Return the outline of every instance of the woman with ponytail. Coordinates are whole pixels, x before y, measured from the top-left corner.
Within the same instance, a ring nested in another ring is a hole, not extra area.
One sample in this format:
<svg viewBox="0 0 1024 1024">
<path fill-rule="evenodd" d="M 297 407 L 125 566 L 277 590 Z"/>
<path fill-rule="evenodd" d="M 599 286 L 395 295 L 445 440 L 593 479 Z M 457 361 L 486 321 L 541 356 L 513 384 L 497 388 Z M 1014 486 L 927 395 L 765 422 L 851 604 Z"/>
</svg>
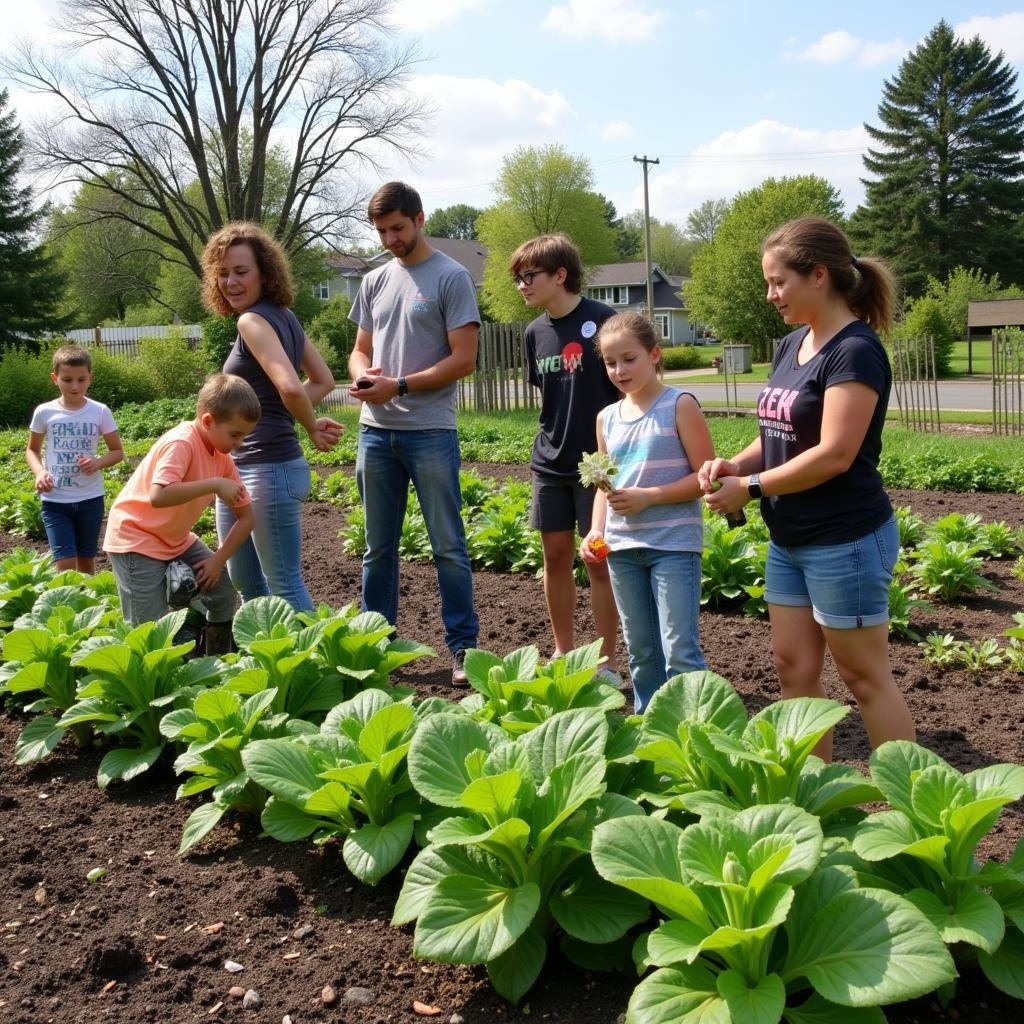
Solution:
<svg viewBox="0 0 1024 1024">
<path fill-rule="evenodd" d="M 698 474 L 708 505 L 716 512 L 731 513 L 757 497 L 771 538 L 767 555 L 765 595 L 772 629 L 773 659 L 781 681 L 782 697 L 825 696 L 821 678 L 826 648 L 831 652 L 841 679 L 858 702 L 872 748 L 890 739 L 915 739 L 915 729 L 908 707 L 892 676 L 888 651 L 888 589 L 899 550 L 898 529 L 877 467 L 893 374 L 877 332 L 891 326 L 896 284 L 881 260 L 855 257 L 843 232 L 824 219 L 807 217 L 788 222 L 771 234 L 762 245 L 762 266 L 769 300 L 787 324 L 801 325 L 778 344 L 770 379 L 758 401 L 759 437 L 731 460 L 717 458 L 705 463 Z M 831 759 L 831 733 L 815 752 Z"/>
</svg>

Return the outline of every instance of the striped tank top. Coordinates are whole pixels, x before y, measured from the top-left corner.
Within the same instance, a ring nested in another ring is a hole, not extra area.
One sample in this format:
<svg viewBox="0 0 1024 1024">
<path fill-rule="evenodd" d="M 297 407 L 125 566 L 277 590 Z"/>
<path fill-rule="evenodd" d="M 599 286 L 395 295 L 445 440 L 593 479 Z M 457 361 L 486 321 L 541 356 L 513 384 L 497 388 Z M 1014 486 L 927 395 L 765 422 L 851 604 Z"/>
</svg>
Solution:
<svg viewBox="0 0 1024 1024">
<path fill-rule="evenodd" d="M 614 483 L 617 488 L 660 486 L 676 481 L 693 472 L 676 429 L 676 403 L 684 392 L 668 385 L 648 411 L 638 419 L 626 421 L 621 416 L 621 402 L 606 407 L 601 418 L 606 449 L 619 468 Z M 652 505 L 639 514 L 625 517 L 608 507 L 604 537 L 612 551 L 630 548 L 643 548 L 701 553 L 703 549 L 703 511 L 701 502 L 697 499 L 688 502 Z"/>
</svg>

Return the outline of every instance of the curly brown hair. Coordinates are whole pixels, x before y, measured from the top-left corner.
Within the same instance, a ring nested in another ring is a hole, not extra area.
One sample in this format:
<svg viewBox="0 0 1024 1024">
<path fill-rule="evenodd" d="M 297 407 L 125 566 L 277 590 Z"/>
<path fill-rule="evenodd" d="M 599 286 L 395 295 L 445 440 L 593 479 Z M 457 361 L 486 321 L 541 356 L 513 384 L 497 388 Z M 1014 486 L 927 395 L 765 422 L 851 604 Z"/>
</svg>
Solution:
<svg viewBox="0 0 1024 1024">
<path fill-rule="evenodd" d="M 219 289 L 219 271 L 226 251 L 232 246 L 240 244 L 248 245 L 252 251 L 262 278 L 262 298 L 281 306 L 290 306 L 294 300 L 295 290 L 288 258 L 281 244 L 255 223 L 240 221 L 228 223 L 210 236 L 202 254 L 203 277 L 202 298 L 204 306 L 216 315 L 227 316 L 235 312 Z"/>
</svg>

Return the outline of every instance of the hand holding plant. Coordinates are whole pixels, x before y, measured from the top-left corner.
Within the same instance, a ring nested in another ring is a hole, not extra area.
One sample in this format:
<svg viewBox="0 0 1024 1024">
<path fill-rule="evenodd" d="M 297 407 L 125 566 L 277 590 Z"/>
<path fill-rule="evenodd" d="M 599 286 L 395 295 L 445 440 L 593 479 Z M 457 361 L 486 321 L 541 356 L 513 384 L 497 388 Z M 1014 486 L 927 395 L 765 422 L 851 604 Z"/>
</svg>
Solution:
<svg viewBox="0 0 1024 1024">
<path fill-rule="evenodd" d="M 615 490 L 611 478 L 618 473 L 618 467 L 607 453 L 598 451 L 585 454 L 578 465 L 581 485 L 586 486 L 594 486 L 610 494 Z"/>
</svg>

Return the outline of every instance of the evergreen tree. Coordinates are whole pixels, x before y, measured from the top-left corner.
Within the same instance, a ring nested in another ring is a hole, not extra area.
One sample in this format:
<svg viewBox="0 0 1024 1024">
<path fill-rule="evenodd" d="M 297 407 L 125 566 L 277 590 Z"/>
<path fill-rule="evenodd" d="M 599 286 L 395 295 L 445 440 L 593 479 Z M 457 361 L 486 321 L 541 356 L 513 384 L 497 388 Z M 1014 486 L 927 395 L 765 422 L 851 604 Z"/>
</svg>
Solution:
<svg viewBox="0 0 1024 1024">
<path fill-rule="evenodd" d="M 1021 219 L 1024 214 L 1024 105 L 1016 99 L 1016 74 L 1000 54 L 994 57 L 981 39 L 958 40 L 947 22 L 943 21 L 904 59 L 895 78 L 885 83 L 879 113 L 881 127 L 864 125 L 878 147 L 869 149 L 863 163 L 873 178 L 863 180 L 867 190 L 866 204 L 852 217 L 850 228 L 861 250 L 888 258 L 909 294 L 919 294 L 930 276 L 943 279 L 958 265 L 982 267 L 1011 281 L 1020 280 L 1023 268 Z"/>
<path fill-rule="evenodd" d="M 8 93 L 4 89 L 0 93 L 0 344 L 6 344 L 50 330 L 58 330 L 65 326 L 65 320 L 57 313 L 64 286 L 64 278 L 43 246 L 35 243 L 36 234 L 44 225 L 46 208 L 33 209 L 30 189 L 19 186 L 18 178 L 22 165 L 23 138 L 13 111 L 7 111 Z"/>
</svg>

